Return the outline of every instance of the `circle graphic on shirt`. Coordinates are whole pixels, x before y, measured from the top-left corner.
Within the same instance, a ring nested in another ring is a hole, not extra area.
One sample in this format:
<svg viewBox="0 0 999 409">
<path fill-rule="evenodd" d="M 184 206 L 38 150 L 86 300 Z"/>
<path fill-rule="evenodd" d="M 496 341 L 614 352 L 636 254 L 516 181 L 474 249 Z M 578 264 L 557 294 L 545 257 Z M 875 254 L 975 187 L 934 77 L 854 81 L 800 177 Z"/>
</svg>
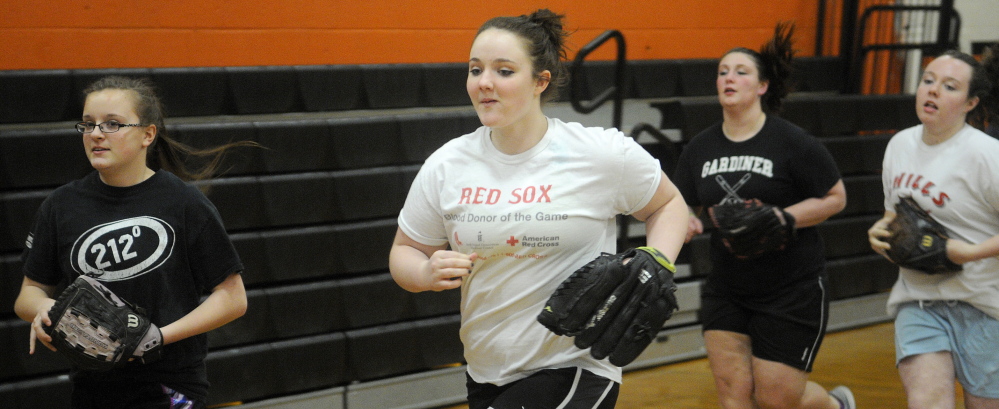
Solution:
<svg viewBox="0 0 999 409">
<path fill-rule="evenodd" d="M 160 266 L 171 256 L 175 240 L 174 229 L 163 220 L 148 216 L 141 216 L 95 226 L 80 236 L 74 244 L 71 255 L 73 268 L 79 273 L 100 277 L 101 281 L 119 281 L 142 275 Z"/>
</svg>

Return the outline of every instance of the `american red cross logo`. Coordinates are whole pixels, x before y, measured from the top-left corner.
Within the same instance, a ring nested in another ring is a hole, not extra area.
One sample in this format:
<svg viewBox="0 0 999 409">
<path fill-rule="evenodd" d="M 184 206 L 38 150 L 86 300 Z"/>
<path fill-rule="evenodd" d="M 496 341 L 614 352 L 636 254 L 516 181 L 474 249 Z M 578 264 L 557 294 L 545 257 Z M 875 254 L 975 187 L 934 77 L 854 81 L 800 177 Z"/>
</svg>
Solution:
<svg viewBox="0 0 999 409">
<path fill-rule="evenodd" d="M 517 240 L 514 236 L 510 236 L 510 237 L 506 242 L 512 246 L 515 246 L 518 242 L 519 244 L 519 240 Z"/>
</svg>

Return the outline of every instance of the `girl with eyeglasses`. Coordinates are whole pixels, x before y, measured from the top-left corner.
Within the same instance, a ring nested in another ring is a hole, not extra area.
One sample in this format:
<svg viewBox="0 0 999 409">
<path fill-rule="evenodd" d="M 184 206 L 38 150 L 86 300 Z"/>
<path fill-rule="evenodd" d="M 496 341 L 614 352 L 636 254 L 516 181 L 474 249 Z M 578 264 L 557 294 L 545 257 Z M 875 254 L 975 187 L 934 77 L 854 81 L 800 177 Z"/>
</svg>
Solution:
<svg viewBox="0 0 999 409">
<path fill-rule="evenodd" d="M 241 275 L 243 267 L 214 206 L 197 188 L 185 182 L 210 176 L 227 149 L 253 143 L 238 143 L 200 151 L 170 140 L 165 134 L 162 106 L 149 81 L 113 76 L 98 80 L 86 89 L 82 122 L 75 127 L 81 132 L 84 151 L 95 171 L 81 179 L 58 188 L 42 203 L 28 237 L 29 246 L 22 255 L 24 278 L 15 306 L 16 315 L 30 323 L 30 353 L 34 353 L 37 341 L 53 350 L 52 339 L 44 330 L 54 319 L 48 315 L 59 287 L 82 274 L 91 275 L 121 297 L 145 309 L 151 321 L 162 331 L 163 359 L 150 363 L 133 362 L 105 373 L 71 369 L 73 388 L 71 404 L 74 409 L 105 408 L 204 408 L 209 393 L 206 371 L 207 337 L 205 333 L 243 315 L 248 305 Z M 204 168 L 192 171 L 185 168 L 184 159 L 191 154 L 214 158 Z M 84 249 L 79 243 L 91 243 Z"/>
</svg>

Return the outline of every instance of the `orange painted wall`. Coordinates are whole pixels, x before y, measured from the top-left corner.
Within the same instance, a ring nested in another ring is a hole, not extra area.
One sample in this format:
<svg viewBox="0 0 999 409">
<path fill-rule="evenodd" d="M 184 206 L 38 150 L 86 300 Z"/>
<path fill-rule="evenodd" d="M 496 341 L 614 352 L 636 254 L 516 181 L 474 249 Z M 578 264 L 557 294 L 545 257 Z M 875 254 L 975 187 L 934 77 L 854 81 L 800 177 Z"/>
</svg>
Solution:
<svg viewBox="0 0 999 409">
<path fill-rule="evenodd" d="M 0 31 L 0 69 L 46 69 L 337 64 L 464 62 L 476 28 L 488 18 L 499 15 L 519 15 L 543 6 L 567 15 L 567 27 L 574 32 L 569 44 L 573 51 L 607 29 L 620 29 L 626 37 L 629 59 L 714 58 L 733 46 L 757 47 L 770 36 L 775 22 L 794 19 L 798 26 L 797 45 L 803 55 L 813 54 L 817 7 L 815 0 L 758 0 L 735 2 L 728 0 L 555 0 L 543 1 L 513 0 L 491 3 L 457 0 L 346 1 L 342 0 L 58 0 L 4 0 Z M 595 55 L 594 59 L 612 58 L 612 46 Z"/>
</svg>

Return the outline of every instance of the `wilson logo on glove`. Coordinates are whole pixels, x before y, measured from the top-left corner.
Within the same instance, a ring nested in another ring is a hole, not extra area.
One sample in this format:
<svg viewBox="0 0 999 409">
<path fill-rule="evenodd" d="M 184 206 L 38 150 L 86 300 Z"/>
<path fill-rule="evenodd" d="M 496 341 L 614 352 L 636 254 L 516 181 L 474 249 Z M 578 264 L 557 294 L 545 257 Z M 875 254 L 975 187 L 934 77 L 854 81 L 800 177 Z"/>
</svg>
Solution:
<svg viewBox="0 0 999 409">
<path fill-rule="evenodd" d="M 142 309 L 119 297 L 93 277 L 80 276 L 59 295 L 49 314 L 53 325 L 44 328 L 45 332 L 52 337 L 52 345 L 78 368 L 90 371 L 105 371 L 124 366 L 133 360 L 148 363 L 159 359 L 162 353 L 162 335 L 158 327 L 144 316 Z"/>
</svg>

